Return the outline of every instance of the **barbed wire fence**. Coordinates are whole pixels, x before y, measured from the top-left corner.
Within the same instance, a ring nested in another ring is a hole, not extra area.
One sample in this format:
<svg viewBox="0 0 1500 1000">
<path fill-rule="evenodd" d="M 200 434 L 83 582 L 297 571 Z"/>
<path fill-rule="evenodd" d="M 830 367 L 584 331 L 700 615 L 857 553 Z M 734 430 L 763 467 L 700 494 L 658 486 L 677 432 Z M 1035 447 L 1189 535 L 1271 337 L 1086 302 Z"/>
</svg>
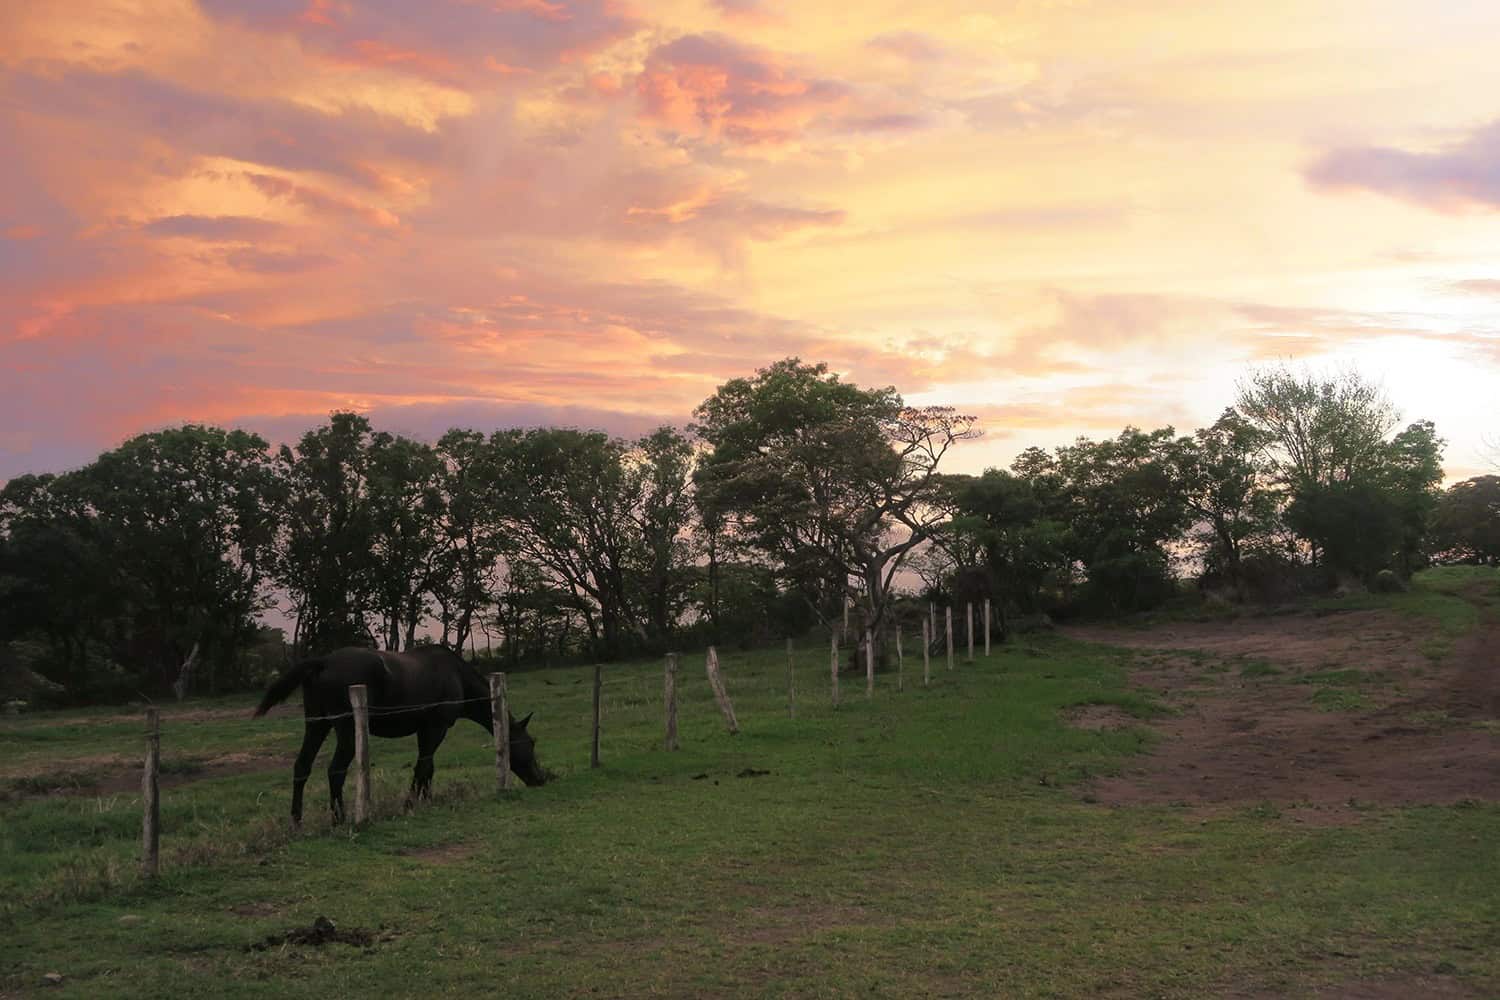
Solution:
<svg viewBox="0 0 1500 1000">
<path fill-rule="evenodd" d="M 355 783 L 352 823 L 363 827 L 373 815 L 371 770 L 369 752 L 370 721 L 449 707 L 489 703 L 495 756 L 495 789 L 502 796 L 515 786 L 511 770 L 508 676 L 504 671 L 488 674 L 489 694 L 482 696 L 395 705 L 370 705 L 366 685 L 349 686 L 350 710 L 302 718 L 304 723 L 353 721 L 355 751 L 352 765 Z M 145 709 L 146 745 L 142 775 L 142 826 L 141 873 L 147 880 L 158 877 L 160 869 L 161 812 L 160 775 L 163 728 L 161 711 L 155 705 Z M 661 745 L 666 752 L 679 750 L 679 652 L 667 653 L 663 684 L 664 738 Z M 706 678 L 729 735 L 739 734 L 740 726 L 715 646 L 708 646 L 704 655 Z M 930 604 L 922 623 L 923 687 L 931 685 L 931 655 L 938 644 L 936 604 Z M 869 628 L 856 638 L 855 655 L 863 653 L 867 701 L 876 697 L 875 636 Z M 841 640 L 849 640 L 848 625 L 832 633 L 830 641 L 830 705 L 836 710 L 840 704 L 840 668 Z M 786 692 L 788 717 L 797 718 L 795 682 L 797 652 L 792 638 L 786 640 Z M 944 615 L 943 643 L 949 671 L 955 668 L 954 608 L 947 606 Z M 904 690 L 904 656 L 899 625 L 894 628 L 897 691 Z M 975 607 L 970 601 L 965 609 L 968 626 L 968 663 L 975 659 Z M 990 600 L 983 600 L 984 657 L 991 656 Z M 591 720 L 591 745 L 598 748 L 601 722 L 597 699 Z M 639 678 L 603 679 L 603 687 L 626 686 L 640 688 Z"/>
</svg>

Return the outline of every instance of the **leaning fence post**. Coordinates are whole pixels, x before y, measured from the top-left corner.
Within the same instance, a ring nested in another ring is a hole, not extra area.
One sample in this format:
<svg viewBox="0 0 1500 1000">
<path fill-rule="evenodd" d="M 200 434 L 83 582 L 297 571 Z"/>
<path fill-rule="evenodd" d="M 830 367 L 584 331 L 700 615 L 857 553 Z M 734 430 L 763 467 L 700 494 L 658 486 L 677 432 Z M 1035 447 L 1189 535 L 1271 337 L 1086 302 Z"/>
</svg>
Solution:
<svg viewBox="0 0 1500 1000">
<path fill-rule="evenodd" d="M 666 656 L 664 698 L 665 704 L 665 749 L 671 751 L 679 749 L 677 717 L 677 690 L 676 686 L 678 659 L 678 654 L 669 652 Z"/>
<path fill-rule="evenodd" d="M 369 821 L 371 813 L 371 787 L 368 726 L 368 694 L 366 685 L 351 685 L 348 689 L 354 724 L 355 752 L 354 758 L 355 776 L 355 796 L 353 820 L 355 825 L 362 825 Z"/>
<path fill-rule="evenodd" d="M 789 717 L 795 718 L 796 710 L 794 664 L 794 645 L 792 637 L 788 637 L 786 641 L 787 661 L 787 693 Z"/>
<path fill-rule="evenodd" d="M 711 646 L 707 649 L 706 662 L 707 674 L 717 702 L 724 717 L 729 733 L 733 735 L 738 733 L 739 728 L 731 702 L 720 673 L 718 658 L 715 648 Z"/>
<path fill-rule="evenodd" d="M 988 658 L 991 654 L 991 599 L 987 597 L 984 601 L 983 615 L 984 637 L 984 655 Z"/>
<path fill-rule="evenodd" d="M 897 665 L 897 692 L 904 691 L 904 656 L 902 648 L 902 638 L 900 626 L 898 624 L 895 630 L 895 642 Z"/>
<path fill-rule="evenodd" d="M 866 628 L 865 635 L 866 669 L 866 676 L 867 698 L 873 698 L 875 665 L 874 660 L 874 644 L 872 631 Z"/>
<path fill-rule="evenodd" d="M 923 639 L 922 643 L 923 663 L 923 682 L 925 687 L 930 685 L 930 658 L 931 628 L 929 620 L 923 619 Z"/>
<path fill-rule="evenodd" d="M 507 676 L 503 671 L 489 674 L 490 695 L 492 718 L 492 728 L 495 745 L 498 791 L 504 792 L 512 788 L 510 750 L 509 715 L 507 700 Z"/>
<path fill-rule="evenodd" d="M 830 652 L 831 704 L 836 708 L 839 704 L 839 637 L 836 633 L 831 635 Z"/>
<path fill-rule="evenodd" d="M 150 706 L 145 712 L 147 749 L 144 762 L 142 788 L 143 800 L 142 857 L 143 875 L 147 878 L 156 878 L 159 870 L 159 792 L 160 730 L 159 709 Z"/>
<path fill-rule="evenodd" d="M 945 608 L 945 630 L 947 665 L 948 670 L 952 670 L 954 666 L 954 649 L 952 605 Z"/>
</svg>

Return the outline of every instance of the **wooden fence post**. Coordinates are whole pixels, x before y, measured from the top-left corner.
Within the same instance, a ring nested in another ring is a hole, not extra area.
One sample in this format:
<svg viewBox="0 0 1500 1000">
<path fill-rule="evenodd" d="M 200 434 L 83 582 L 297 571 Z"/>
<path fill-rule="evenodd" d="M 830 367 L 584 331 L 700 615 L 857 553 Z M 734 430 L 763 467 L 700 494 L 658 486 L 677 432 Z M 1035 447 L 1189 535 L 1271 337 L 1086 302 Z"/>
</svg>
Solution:
<svg viewBox="0 0 1500 1000">
<path fill-rule="evenodd" d="M 898 669 L 897 674 L 897 688 L 898 692 L 904 691 L 904 656 L 902 646 L 902 638 L 901 629 L 898 624 L 895 629 L 895 641 L 897 665 Z"/>
<path fill-rule="evenodd" d="M 159 820 L 160 816 L 159 799 L 160 731 L 159 709 L 150 706 L 145 711 L 147 748 L 144 763 L 142 787 L 143 799 L 142 860 L 143 876 L 149 879 L 157 877 L 159 869 Z"/>
<path fill-rule="evenodd" d="M 935 640 L 937 635 L 936 626 L 936 621 L 935 602 L 929 602 L 928 627 L 929 625 L 929 641 Z"/>
<path fill-rule="evenodd" d="M 665 748 L 669 751 L 679 750 L 677 716 L 677 689 L 676 685 L 678 661 L 678 653 L 668 653 L 666 657 L 664 698 L 665 702 Z"/>
<path fill-rule="evenodd" d="M 929 620 L 923 619 L 923 640 L 922 644 L 923 660 L 923 682 L 925 687 L 930 685 L 930 655 L 931 633 Z"/>
<path fill-rule="evenodd" d="M 954 650 L 952 605 L 945 608 L 945 628 L 947 667 L 950 672 L 954 666 Z"/>
<path fill-rule="evenodd" d="M 347 689 L 353 714 L 355 746 L 354 764 L 355 794 L 353 821 L 356 826 L 367 823 L 371 815 L 371 786 L 368 723 L 368 693 L 366 685 L 352 685 Z"/>
<path fill-rule="evenodd" d="M 875 673 L 873 636 L 871 630 L 865 629 L 866 676 L 867 699 L 873 698 L 874 688 L 874 673 Z"/>
<path fill-rule="evenodd" d="M 787 696 L 789 717 L 796 718 L 795 680 L 794 671 L 794 646 L 792 637 L 788 637 L 786 641 L 787 661 Z"/>
<path fill-rule="evenodd" d="M 732 704 L 720 674 L 718 658 L 714 647 L 710 646 L 707 651 L 706 660 L 707 675 L 719 707 L 725 719 L 728 730 L 731 735 L 737 734 L 739 730 Z"/>
<path fill-rule="evenodd" d="M 984 602 L 983 614 L 984 636 L 984 655 L 988 658 L 991 654 L 991 599 L 987 597 Z"/>
<path fill-rule="evenodd" d="M 839 690 L 839 639 L 838 634 L 831 635 L 830 655 L 831 703 L 836 708 L 839 704 L 840 697 Z"/>
<path fill-rule="evenodd" d="M 601 716 L 602 663 L 597 661 L 594 666 L 592 701 L 592 729 L 590 759 L 590 768 L 596 768 L 600 766 L 599 744 L 600 738 Z"/>
<path fill-rule="evenodd" d="M 974 634 L 975 619 L 973 602 L 971 601 L 966 604 L 967 618 L 967 657 L 966 662 L 974 662 L 975 639 Z"/>
<path fill-rule="evenodd" d="M 847 593 L 845 593 L 843 599 L 841 639 L 847 640 L 849 627 L 849 613 L 850 601 Z"/>
<path fill-rule="evenodd" d="M 495 745 L 498 790 L 503 793 L 512 787 L 510 750 L 509 713 L 507 699 L 507 676 L 503 671 L 489 674 L 490 697 L 492 716 L 492 728 Z"/>
</svg>

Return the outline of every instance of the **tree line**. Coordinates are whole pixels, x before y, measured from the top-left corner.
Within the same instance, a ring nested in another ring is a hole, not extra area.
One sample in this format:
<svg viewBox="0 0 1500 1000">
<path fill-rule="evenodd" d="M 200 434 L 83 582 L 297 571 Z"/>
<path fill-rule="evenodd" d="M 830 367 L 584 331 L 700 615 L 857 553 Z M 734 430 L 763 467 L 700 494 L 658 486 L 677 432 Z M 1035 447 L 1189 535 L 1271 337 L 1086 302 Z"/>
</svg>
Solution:
<svg viewBox="0 0 1500 1000">
<path fill-rule="evenodd" d="M 78 699 L 245 686 L 290 656 L 352 643 L 402 649 L 430 638 L 517 664 L 612 658 L 697 642 L 754 642 L 837 622 L 851 603 L 860 629 L 882 636 L 909 600 L 994 600 L 1003 614 L 1125 613 L 1173 600 L 1189 577 L 1222 600 L 1273 600 L 1349 582 L 1397 582 L 1434 557 L 1494 561 L 1500 554 L 1500 478 L 1483 477 L 1440 490 L 1442 441 L 1427 421 L 1404 426 L 1379 391 L 1353 373 L 1327 379 L 1282 368 L 1252 373 L 1215 424 L 1190 434 L 1127 427 L 1116 437 L 1024 451 L 1009 468 L 959 476 L 942 467 L 954 447 L 980 434 L 977 419 L 949 407 L 909 407 L 894 387 L 862 388 L 792 357 L 723 385 L 697 408 L 689 428 L 663 427 L 634 441 L 573 428 L 451 430 L 433 444 L 376 429 L 359 413 L 339 412 L 293 444 L 276 447 L 245 431 L 190 425 L 136 436 L 75 472 L 15 477 L 0 492 L 0 643 Z M 290 637 L 260 623 L 274 606 L 292 623 Z"/>
</svg>

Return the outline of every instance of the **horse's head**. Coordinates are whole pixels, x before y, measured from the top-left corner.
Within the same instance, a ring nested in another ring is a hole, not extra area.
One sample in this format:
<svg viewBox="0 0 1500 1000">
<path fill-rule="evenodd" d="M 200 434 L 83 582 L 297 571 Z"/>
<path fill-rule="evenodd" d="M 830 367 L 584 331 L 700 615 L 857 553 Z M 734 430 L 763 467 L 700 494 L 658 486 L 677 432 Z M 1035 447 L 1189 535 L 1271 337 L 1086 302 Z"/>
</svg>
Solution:
<svg viewBox="0 0 1500 1000">
<path fill-rule="evenodd" d="M 527 726 L 533 715 L 529 714 L 519 721 L 511 717 L 509 732 L 510 756 L 511 769 L 527 786 L 539 786 L 545 783 L 548 776 L 537 760 L 535 752 L 535 740 L 527 730 Z"/>
</svg>

